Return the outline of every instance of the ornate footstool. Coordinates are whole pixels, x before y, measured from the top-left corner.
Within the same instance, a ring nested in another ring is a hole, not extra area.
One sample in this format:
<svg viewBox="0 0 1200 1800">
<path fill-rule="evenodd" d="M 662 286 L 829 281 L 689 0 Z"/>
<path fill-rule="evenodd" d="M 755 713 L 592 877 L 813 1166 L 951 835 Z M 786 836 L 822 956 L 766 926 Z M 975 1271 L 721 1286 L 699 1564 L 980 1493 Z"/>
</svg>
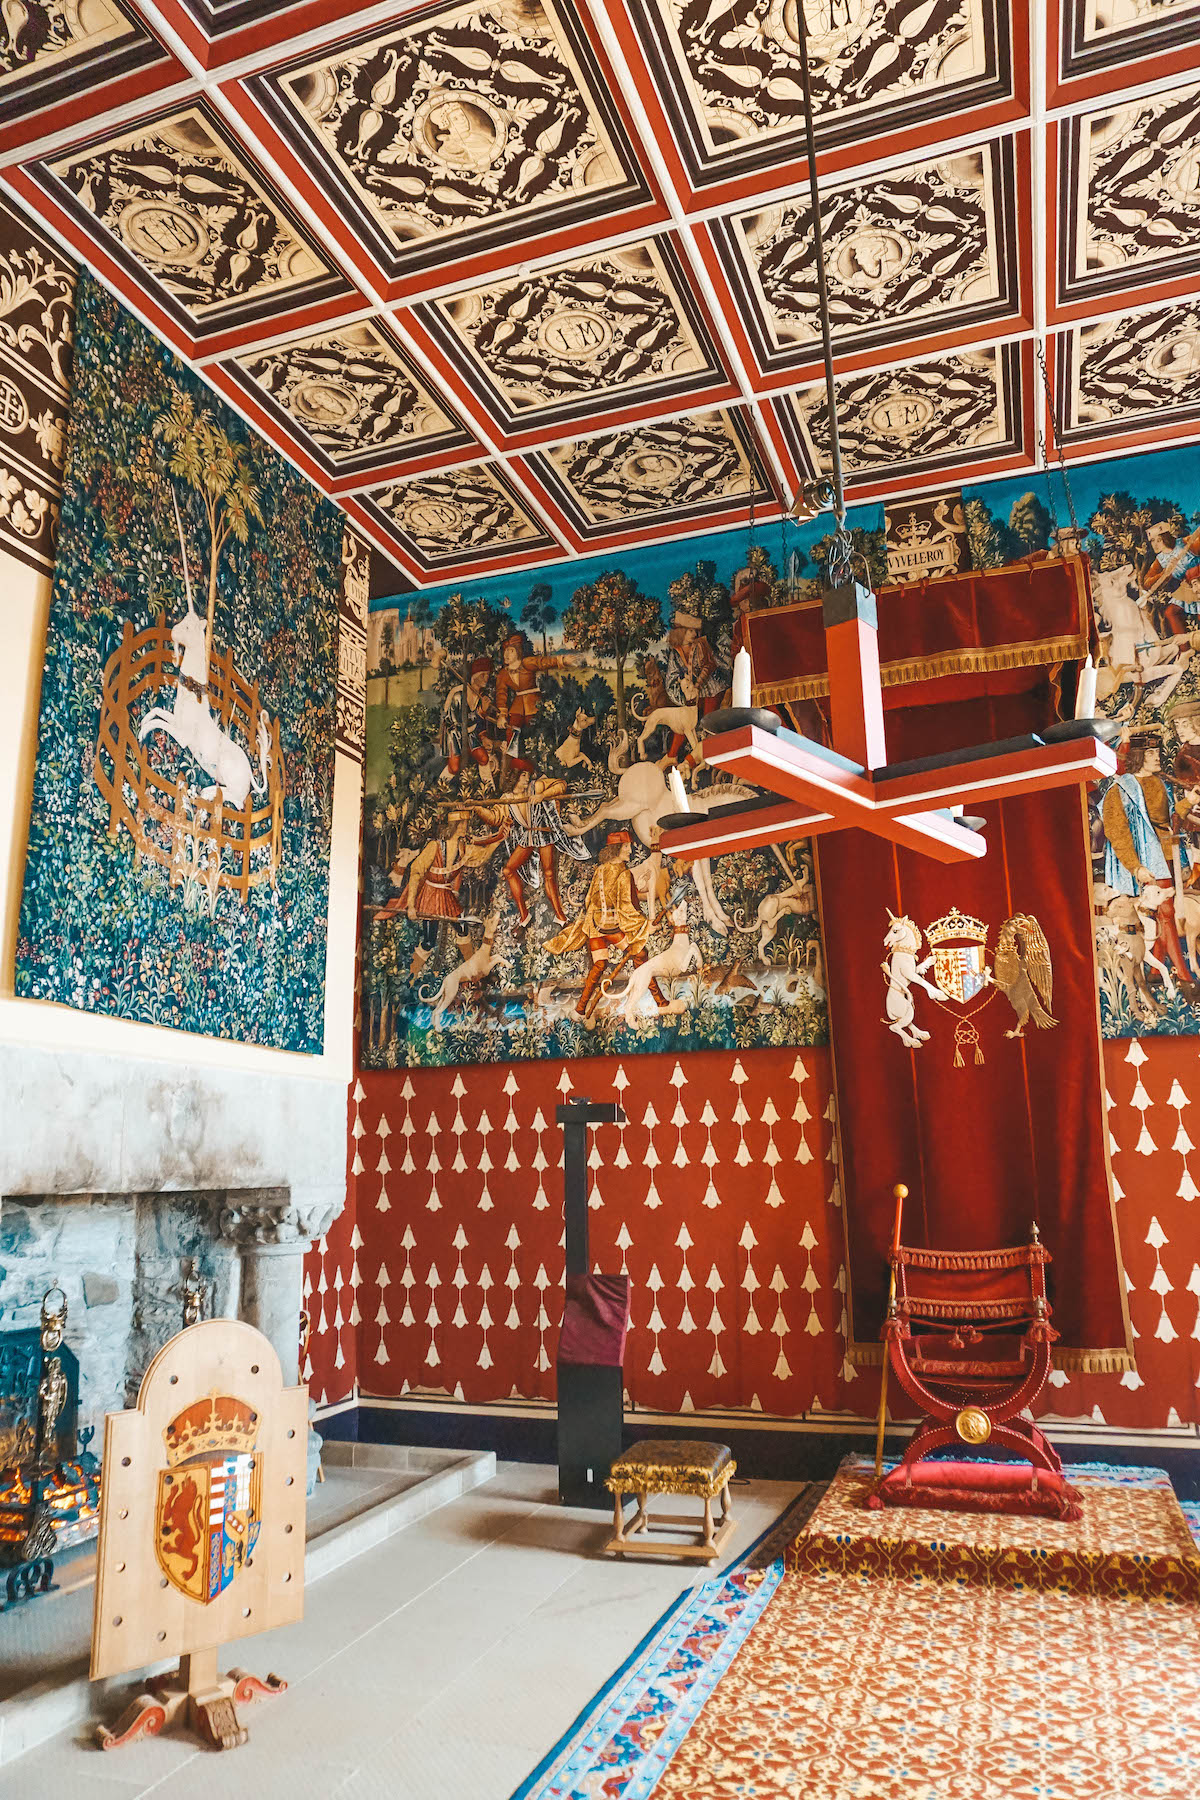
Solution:
<svg viewBox="0 0 1200 1800">
<path fill-rule="evenodd" d="M 631 1447 L 614 1463 L 605 1484 L 614 1497 L 614 1531 L 604 1548 L 606 1552 L 636 1556 L 670 1556 L 703 1562 L 714 1561 L 736 1526 L 730 1509 L 728 1485 L 737 1468 L 728 1445 L 692 1440 L 645 1440 Z M 674 1543 L 646 1537 L 637 1543 L 631 1540 L 648 1529 L 647 1500 L 651 1494 L 695 1495 L 704 1500 L 703 1516 L 655 1515 L 655 1529 L 688 1530 L 703 1535 L 698 1543 Z M 637 1496 L 638 1508 L 626 1529 L 623 1518 L 623 1499 L 631 1493 Z M 721 1503 L 720 1522 L 713 1521 L 713 1502 L 719 1495 Z"/>
</svg>

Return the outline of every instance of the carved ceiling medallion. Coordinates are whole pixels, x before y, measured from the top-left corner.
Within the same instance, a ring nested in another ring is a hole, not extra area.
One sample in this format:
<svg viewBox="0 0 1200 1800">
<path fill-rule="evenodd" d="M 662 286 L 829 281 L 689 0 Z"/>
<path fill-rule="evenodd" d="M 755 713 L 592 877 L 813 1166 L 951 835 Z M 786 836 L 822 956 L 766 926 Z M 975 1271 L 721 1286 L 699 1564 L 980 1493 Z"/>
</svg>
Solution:
<svg viewBox="0 0 1200 1800">
<path fill-rule="evenodd" d="M 723 378 L 719 359 L 669 242 L 650 240 L 586 257 L 565 267 L 497 282 L 418 309 L 419 316 L 474 389 L 485 392 L 505 426 L 587 416 L 597 396 L 646 390 L 664 398 L 682 391 L 696 391 Z"/>
<path fill-rule="evenodd" d="M 498 474 L 486 464 L 472 464 L 437 475 L 419 476 L 372 491 L 369 500 L 427 567 L 490 555 L 507 549 L 533 547 L 549 543 L 545 533 L 514 498 Z"/>
<path fill-rule="evenodd" d="M 804 0 L 818 140 L 827 145 L 871 135 L 874 125 L 896 128 L 971 100 L 1008 92 L 1008 16 L 1000 0 L 823 0 Z M 636 16 L 646 53 L 661 77 L 664 96 L 673 100 L 680 143 L 695 135 L 693 178 L 712 179 L 726 167 L 759 162 L 767 145 L 779 156 L 783 140 L 802 141 L 803 105 L 798 52 L 797 0 L 637 0 Z M 682 126 L 685 113 L 691 121 L 691 134 Z"/>
<path fill-rule="evenodd" d="M 875 475 L 902 468 L 907 473 L 952 462 L 974 452 L 981 456 L 1019 447 L 1019 350 L 1013 345 L 962 353 L 899 369 L 842 379 L 836 387 L 842 458 L 847 471 Z M 827 413 L 823 388 L 815 387 L 790 396 L 790 406 L 779 411 L 811 473 L 828 473 L 830 465 Z"/>
<path fill-rule="evenodd" d="M 898 328 L 914 335 L 936 318 L 939 329 L 995 316 L 1012 307 L 1018 294 L 1012 228 L 1016 178 L 1012 143 L 1001 141 L 894 171 L 822 198 L 822 215 L 834 340 L 843 352 L 895 339 Z M 755 351 L 764 369 L 784 368 L 811 360 L 820 337 L 810 206 L 801 199 L 714 222 L 712 230 L 755 336 Z"/>
<path fill-rule="evenodd" d="M 391 458 L 469 442 L 461 426 L 431 394 L 405 358 L 377 326 L 365 320 L 238 358 L 234 367 L 240 378 L 252 381 L 263 396 L 339 471 L 379 465 Z"/>
<path fill-rule="evenodd" d="M 1067 441 L 1083 442 L 1091 437 L 1111 435 L 1114 425 L 1182 423 L 1200 418 L 1200 302 L 1193 302 L 1151 313 L 1099 322 L 1064 334 L 1059 338 L 1059 394 Z"/>
<path fill-rule="evenodd" d="M 612 522 L 687 515 L 694 510 L 718 511 L 731 505 L 770 498 L 770 491 L 744 421 L 731 411 L 721 409 L 578 443 L 555 446 L 538 463 L 584 531 Z"/>
<path fill-rule="evenodd" d="M 51 172 L 86 213 L 195 320 L 236 303 L 302 294 L 331 276 L 327 263 L 299 235 L 262 183 L 238 160 L 201 107 L 194 106 L 48 165 Z"/>
<path fill-rule="evenodd" d="M 473 241 L 483 225 L 531 220 L 582 196 L 629 188 L 628 150 L 615 137 L 601 81 L 584 63 L 591 53 L 574 21 L 547 4 L 461 5 L 430 13 L 253 84 L 308 165 L 316 151 L 348 196 L 390 263 L 403 253 L 470 234 Z"/>
<path fill-rule="evenodd" d="M 1163 278 L 1184 274 L 1200 266 L 1200 84 L 1192 84 L 1103 113 L 1098 112 L 1064 123 L 1068 146 L 1063 233 L 1066 258 L 1064 299 L 1115 291 L 1152 272 Z M 1077 210 L 1072 196 L 1081 195 Z"/>
</svg>

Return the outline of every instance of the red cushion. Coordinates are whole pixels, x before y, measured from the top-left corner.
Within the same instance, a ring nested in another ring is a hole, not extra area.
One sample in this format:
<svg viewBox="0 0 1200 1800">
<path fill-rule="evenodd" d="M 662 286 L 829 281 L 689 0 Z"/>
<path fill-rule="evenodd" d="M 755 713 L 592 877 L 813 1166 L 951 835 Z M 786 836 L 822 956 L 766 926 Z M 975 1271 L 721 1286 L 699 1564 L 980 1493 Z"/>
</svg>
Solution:
<svg viewBox="0 0 1200 1800">
<path fill-rule="evenodd" d="M 864 1504 L 873 1510 L 886 1506 L 1035 1515 L 1074 1520 L 1081 1516 L 1080 1494 L 1060 1475 L 1038 1469 L 1035 1489 L 1029 1464 L 926 1460 L 913 1464 L 909 1470 L 893 1470 L 869 1493 Z"/>
</svg>

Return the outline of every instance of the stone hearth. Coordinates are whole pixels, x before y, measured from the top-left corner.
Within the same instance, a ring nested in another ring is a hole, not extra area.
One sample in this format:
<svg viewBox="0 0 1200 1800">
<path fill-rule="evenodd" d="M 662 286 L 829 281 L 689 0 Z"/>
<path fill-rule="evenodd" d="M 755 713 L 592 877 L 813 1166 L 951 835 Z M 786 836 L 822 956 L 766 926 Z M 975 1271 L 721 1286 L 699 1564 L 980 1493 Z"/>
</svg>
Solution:
<svg viewBox="0 0 1200 1800">
<path fill-rule="evenodd" d="M 311 1239 L 324 1231 L 345 1200 L 346 1087 L 341 1081 L 290 1073 L 295 1059 L 281 1058 L 279 1073 L 248 1072 L 220 1064 L 177 1064 L 0 1045 L 0 1332 L 37 1325 L 43 1293 L 57 1280 L 68 1296 L 67 1342 L 81 1363 L 80 1424 L 96 1426 L 93 1448 L 100 1451 L 104 1413 L 127 1405 L 155 1351 L 183 1324 L 183 1272 L 193 1260 L 208 1291 L 205 1316 L 241 1316 L 265 1331 L 279 1353 L 286 1383 L 297 1379 L 303 1255 Z"/>
</svg>

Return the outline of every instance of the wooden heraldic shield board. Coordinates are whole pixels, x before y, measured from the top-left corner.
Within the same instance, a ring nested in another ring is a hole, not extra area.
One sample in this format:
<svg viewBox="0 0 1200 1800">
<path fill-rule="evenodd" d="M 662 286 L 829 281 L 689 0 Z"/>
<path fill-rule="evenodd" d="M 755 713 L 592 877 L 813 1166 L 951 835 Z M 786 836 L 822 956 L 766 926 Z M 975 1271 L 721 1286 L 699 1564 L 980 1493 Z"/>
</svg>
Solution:
<svg viewBox="0 0 1200 1800">
<path fill-rule="evenodd" d="M 277 1355 L 264 1335 L 242 1321 L 211 1320 L 183 1330 L 158 1353 L 141 1384 L 137 1408 L 107 1417 L 91 1678 L 115 1675 L 175 1655 L 184 1656 L 296 1621 L 303 1615 L 307 1395 L 304 1387 L 284 1388 Z"/>
</svg>

